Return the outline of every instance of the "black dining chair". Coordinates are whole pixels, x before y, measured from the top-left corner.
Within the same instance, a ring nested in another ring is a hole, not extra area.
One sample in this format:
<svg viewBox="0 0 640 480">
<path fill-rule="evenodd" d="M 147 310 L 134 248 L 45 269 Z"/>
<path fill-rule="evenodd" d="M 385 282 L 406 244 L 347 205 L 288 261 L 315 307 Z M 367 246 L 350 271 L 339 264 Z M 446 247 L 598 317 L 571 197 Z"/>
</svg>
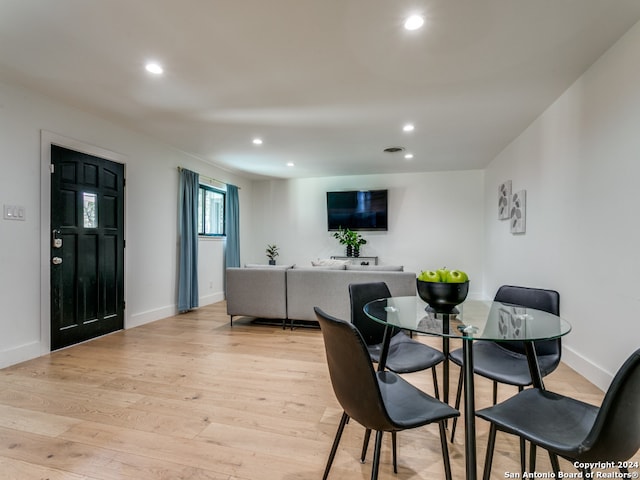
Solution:
<svg viewBox="0 0 640 480">
<path fill-rule="evenodd" d="M 444 354 L 439 350 L 409 337 L 406 333 L 399 329 L 394 329 L 391 339 L 385 365 L 387 369 L 397 373 L 410 373 L 428 369 L 432 370 L 435 397 L 439 399 L 438 381 L 437 377 L 436 366 L 445 360 Z M 385 326 L 371 319 L 363 311 L 365 304 L 378 299 L 389 298 L 391 294 L 385 282 L 364 283 L 350 284 L 349 288 L 351 311 L 351 321 L 359 331 L 365 341 L 371 360 L 378 363 L 380 359 L 385 330 Z"/>
<path fill-rule="evenodd" d="M 428 369 L 432 370 L 435 397 L 439 399 L 439 393 L 436 366 L 445 360 L 444 354 L 436 349 L 411 338 L 399 329 L 393 329 L 385 365 L 386 369 L 396 373 L 410 373 Z M 382 352 L 385 326 L 369 318 L 364 312 L 364 306 L 371 301 L 392 297 L 386 282 L 371 282 L 365 283 L 349 284 L 351 315 L 351 323 L 356 326 L 364 340 L 372 362 L 379 363 Z M 365 461 L 371 430 L 367 429 L 364 437 L 361 461 Z M 392 433 L 393 439 L 393 451 L 394 467 L 396 464 L 396 440 L 395 433 Z"/>
<path fill-rule="evenodd" d="M 352 323 L 330 316 L 317 307 L 313 307 L 320 325 L 324 340 L 328 368 L 334 392 L 343 409 L 343 412 L 322 479 L 327 479 L 332 464 L 346 423 L 351 418 L 366 428 L 376 431 L 374 455 L 372 467 L 371 480 L 377 479 L 379 467 L 381 445 L 383 432 L 395 432 L 415 428 L 432 423 L 438 423 L 445 475 L 446 480 L 451 480 L 451 473 L 445 427 L 445 420 L 460 415 L 457 410 L 413 386 L 396 373 L 388 371 L 375 371 L 362 336 Z"/>
<path fill-rule="evenodd" d="M 520 392 L 524 387 L 532 384 L 530 372 L 524 343 L 519 341 L 479 341 L 473 343 L 473 359 L 474 373 L 493 381 L 493 405 L 497 403 L 497 385 L 501 383 L 516 386 Z M 536 288 L 507 285 L 503 285 L 498 290 L 494 298 L 495 301 L 516 306 L 526 307 L 544 311 L 559 316 L 560 297 L 558 291 Z M 541 374 L 545 376 L 554 371 L 560 363 L 561 355 L 561 340 L 557 339 L 540 341 L 534 343 Z M 463 372 L 462 368 L 464 363 L 462 349 L 456 349 L 450 353 L 449 357 L 452 362 L 461 367 L 458 381 L 455 408 L 459 408 L 463 384 Z M 454 419 L 451 435 L 451 440 L 453 443 L 457 422 Z"/>
<path fill-rule="evenodd" d="M 524 342 L 517 341 L 503 341 L 499 342 L 485 341 L 473 342 L 473 357 L 474 373 L 493 381 L 493 405 L 497 403 L 497 389 L 498 383 L 516 386 L 520 392 L 527 386 L 531 385 L 532 381 Z M 508 285 L 502 285 L 497 292 L 493 300 L 510 305 L 537 309 L 559 316 L 560 297 L 558 292 L 554 290 Z M 561 338 L 544 341 L 539 341 L 534 343 L 540 373 L 543 377 L 554 371 L 560 363 L 561 355 Z M 459 408 L 463 384 L 463 353 L 461 348 L 450 352 L 449 358 L 452 362 L 460 366 L 455 408 Z M 521 471 L 525 472 L 526 460 L 526 447 L 524 439 L 520 439 L 520 455 Z M 458 419 L 454 419 L 451 431 L 451 443 L 454 440 Z M 535 446 L 532 444 L 530 454 L 535 457 Z"/>
<path fill-rule="evenodd" d="M 636 478 L 630 476 L 624 462 L 630 459 L 640 448 L 640 349 L 637 349 L 626 361 L 618 371 L 607 391 L 600 408 L 560 394 L 534 388 L 525 390 L 497 405 L 477 411 L 477 416 L 490 422 L 489 440 L 485 462 L 484 479 L 488 480 L 490 476 L 496 436 L 498 430 L 518 436 L 549 452 L 555 478 L 559 478 L 558 456 L 569 460 L 583 472 L 581 478 L 591 478 L 591 465 L 607 465 L 619 466 L 620 473 L 628 475 L 620 478 Z M 535 457 L 532 457 L 531 474 L 535 471 Z"/>
</svg>

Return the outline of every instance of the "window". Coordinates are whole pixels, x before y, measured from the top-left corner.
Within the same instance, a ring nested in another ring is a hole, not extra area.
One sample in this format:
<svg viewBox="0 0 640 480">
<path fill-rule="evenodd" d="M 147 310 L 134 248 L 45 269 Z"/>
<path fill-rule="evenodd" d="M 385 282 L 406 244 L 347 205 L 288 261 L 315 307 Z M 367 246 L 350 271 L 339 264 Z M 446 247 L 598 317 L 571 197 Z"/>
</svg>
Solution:
<svg viewBox="0 0 640 480">
<path fill-rule="evenodd" d="M 98 228 L 97 213 L 97 194 L 91 193 L 83 192 L 83 224 L 84 228 Z"/>
<path fill-rule="evenodd" d="M 205 185 L 200 185 L 199 189 L 198 210 L 198 235 L 221 236 L 225 234 L 225 192 Z"/>
</svg>

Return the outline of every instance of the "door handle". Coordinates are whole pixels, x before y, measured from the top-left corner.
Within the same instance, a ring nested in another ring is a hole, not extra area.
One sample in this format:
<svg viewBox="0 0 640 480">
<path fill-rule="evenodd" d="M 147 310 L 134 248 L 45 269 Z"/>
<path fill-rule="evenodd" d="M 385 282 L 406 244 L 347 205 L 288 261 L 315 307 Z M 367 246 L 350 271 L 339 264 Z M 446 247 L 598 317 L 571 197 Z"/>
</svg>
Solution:
<svg viewBox="0 0 640 480">
<path fill-rule="evenodd" d="M 52 247 L 55 248 L 61 248 L 62 246 L 62 240 L 63 239 L 59 238 L 60 233 L 60 230 L 56 229 L 55 228 L 52 232 Z"/>
<path fill-rule="evenodd" d="M 63 264 L 62 263 L 63 261 L 61 257 L 53 257 L 52 259 L 52 263 L 55 265 Z"/>
</svg>

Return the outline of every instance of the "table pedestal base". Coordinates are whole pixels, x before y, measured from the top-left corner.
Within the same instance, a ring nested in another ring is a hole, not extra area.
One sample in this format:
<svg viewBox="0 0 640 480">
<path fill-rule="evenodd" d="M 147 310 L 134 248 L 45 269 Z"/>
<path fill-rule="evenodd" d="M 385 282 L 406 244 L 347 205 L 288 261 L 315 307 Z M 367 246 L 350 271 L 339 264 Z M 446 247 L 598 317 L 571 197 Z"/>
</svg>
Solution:
<svg viewBox="0 0 640 480">
<path fill-rule="evenodd" d="M 463 339 L 463 354 L 464 362 L 463 369 L 465 404 L 464 420 L 465 422 L 465 452 L 466 474 L 467 479 L 477 479 L 476 452 L 475 404 L 473 370 L 473 340 L 469 339 Z"/>
</svg>

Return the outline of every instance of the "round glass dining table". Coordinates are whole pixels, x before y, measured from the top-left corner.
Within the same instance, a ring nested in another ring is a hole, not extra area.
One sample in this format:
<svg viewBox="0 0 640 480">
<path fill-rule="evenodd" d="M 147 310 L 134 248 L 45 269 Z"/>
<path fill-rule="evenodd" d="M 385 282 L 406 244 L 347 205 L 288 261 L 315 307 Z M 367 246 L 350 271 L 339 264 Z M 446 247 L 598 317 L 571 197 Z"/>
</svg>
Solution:
<svg viewBox="0 0 640 480">
<path fill-rule="evenodd" d="M 449 339 L 453 338 L 462 340 L 463 353 L 464 405 L 466 480 L 473 480 L 477 479 L 473 356 L 472 341 L 522 341 L 525 345 L 529 367 L 534 387 L 544 388 L 533 342 L 558 338 L 570 332 L 571 326 L 566 320 L 550 313 L 526 307 L 498 302 L 467 300 L 451 312 L 436 311 L 416 296 L 383 298 L 367 303 L 364 307 L 365 314 L 373 320 L 387 326 L 378 369 L 384 369 L 391 335 L 389 333 L 394 327 L 413 332 L 443 337 L 443 352 L 447 358 L 444 364 L 444 400 L 448 402 L 448 365 Z"/>
</svg>

